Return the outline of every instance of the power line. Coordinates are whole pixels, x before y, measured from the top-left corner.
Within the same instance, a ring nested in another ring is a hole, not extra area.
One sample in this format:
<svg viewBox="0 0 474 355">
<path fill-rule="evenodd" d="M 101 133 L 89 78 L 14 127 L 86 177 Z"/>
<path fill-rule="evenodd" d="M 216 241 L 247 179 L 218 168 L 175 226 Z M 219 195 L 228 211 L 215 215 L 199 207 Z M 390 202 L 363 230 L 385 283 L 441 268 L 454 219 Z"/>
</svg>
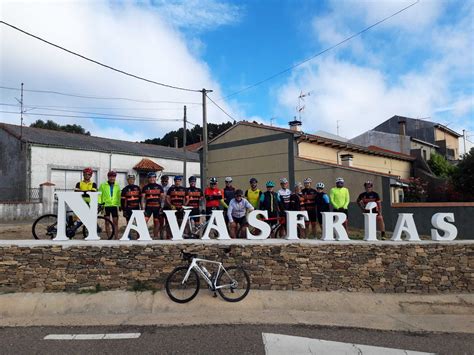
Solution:
<svg viewBox="0 0 474 355">
<path fill-rule="evenodd" d="M 37 108 L 41 110 L 52 111 L 65 112 L 72 113 L 76 113 L 90 115 L 100 115 L 117 117 L 130 118 L 151 119 L 153 119 L 153 117 L 134 116 L 128 115 L 113 114 L 103 113 L 92 112 L 78 111 L 71 110 L 57 109 L 52 109 L 31 106 L 32 110 Z M 11 104 L 0 103 L 0 105 L 7 106 L 12 106 L 16 107 L 19 105 Z M 22 112 L 26 113 L 28 112 L 24 111 Z M 30 107 L 30 106 L 23 106 L 26 107 Z"/>
<path fill-rule="evenodd" d="M 220 98 L 219 100 L 223 100 L 255 87 L 264 83 L 272 79 L 290 71 L 297 67 L 302 65 L 327 52 L 335 48 L 368 31 L 374 27 L 405 11 L 419 2 L 419 0 L 386 17 L 356 33 L 348 37 L 334 45 L 327 48 L 314 55 L 272 75 L 253 84 L 243 88 L 230 94 Z"/>
<path fill-rule="evenodd" d="M 53 43 L 33 34 L 19 28 L 4 21 L 0 21 L 1 23 L 27 35 L 50 45 L 64 51 L 74 55 L 88 61 L 111 70 L 134 78 L 140 80 L 147 82 L 164 87 L 172 89 L 190 92 L 200 92 L 200 90 L 185 88 L 171 85 L 162 83 L 132 74 L 97 61 L 75 52 Z"/>
<path fill-rule="evenodd" d="M 197 105 L 201 105 L 201 103 L 197 102 L 172 101 L 154 101 L 134 99 L 129 98 L 117 97 L 104 97 L 89 95 L 84 95 L 65 93 L 57 91 L 45 90 L 40 90 L 24 89 L 24 91 L 29 92 L 42 93 L 46 93 L 59 95 L 73 97 L 84 98 L 88 99 L 109 100 L 120 100 L 136 102 L 143 103 L 174 103 L 178 104 Z M 21 89 L 11 87 L 0 86 L 0 89 L 19 91 Z"/>
<path fill-rule="evenodd" d="M 234 121 L 236 121 L 235 119 L 222 108 L 213 100 L 206 94 L 206 97 L 216 106 L 225 114 Z"/>
<path fill-rule="evenodd" d="M 153 118 L 146 118 L 148 119 L 143 118 L 139 119 L 126 118 L 106 117 L 90 117 L 86 116 L 68 115 L 51 114 L 35 113 L 26 113 L 26 115 L 43 116 L 59 117 L 78 118 L 82 118 L 98 120 L 105 120 L 128 121 L 142 121 L 146 122 L 165 121 L 173 122 L 178 121 L 182 121 L 182 118 L 176 119 Z M 17 115 L 19 112 L 10 111 L 6 111 L 0 110 L 0 113 L 15 114 Z"/>
</svg>

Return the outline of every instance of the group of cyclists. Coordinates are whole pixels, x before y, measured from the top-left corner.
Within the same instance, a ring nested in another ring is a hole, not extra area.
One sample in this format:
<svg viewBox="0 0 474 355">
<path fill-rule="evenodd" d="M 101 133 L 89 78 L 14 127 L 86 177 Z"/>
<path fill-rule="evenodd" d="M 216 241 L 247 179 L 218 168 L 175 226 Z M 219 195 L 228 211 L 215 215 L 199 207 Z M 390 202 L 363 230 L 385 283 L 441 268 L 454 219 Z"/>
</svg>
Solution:
<svg viewBox="0 0 474 355">
<path fill-rule="evenodd" d="M 99 190 L 99 205 L 103 207 L 105 216 L 113 220 L 115 231 L 119 230 L 119 214 L 121 210 L 128 223 L 134 210 L 144 210 L 145 220 L 153 219 L 153 239 L 165 238 L 170 239 L 170 233 L 160 233 L 167 228 L 164 210 L 176 210 L 176 216 L 179 222 L 183 219 L 185 206 L 191 210 L 190 216 L 211 215 L 213 210 L 223 210 L 225 219 L 228 225 L 231 238 L 236 238 L 237 229 L 246 224 L 246 215 L 255 209 L 267 211 L 268 215 L 265 221 L 271 225 L 279 222 L 284 224 L 285 211 L 307 211 L 309 219 L 306 224 L 304 238 L 316 238 L 317 224 L 322 228 L 322 212 L 342 212 L 348 217 L 348 209 L 350 198 L 349 190 L 344 186 L 344 179 L 340 177 L 336 179 L 334 187 L 326 194 L 324 182 L 317 182 L 314 189 L 310 177 L 304 179 L 303 184 L 297 182 L 291 191 L 287 177 L 280 179 L 280 189 L 275 191 L 275 182 L 267 180 L 264 191 L 259 188 L 257 179 L 253 177 L 249 180 L 250 187 L 244 191 L 233 186 L 233 178 L 225 177 L 225 188 L 218 188 L 218 179 L 212 176 L 204 191 L 196 186 L 197 179 L 194 175 L 188 178 L 189 187 L 184 187 L 182 175 L 174 176 L 172 185 L 168 175 L 162 175 L 158 184 L 156 172 L 147 173 L 147 183 L 142 188 L 135 184 L 136 178 L 134 174 L 127 175 L 127 185 L 122 190 L 116 180 L 117 173 L 113 171 L 108 172 L 106 181 L 97 186 L 92 180 L 93 169 L 87 167 L 83 172 L 83 180 L 77 183 L 75 190 L 83 192 L 87 203 L 90 199 L 86 193 Z M 364 185 L 365 191 L 361 193 L 356 202 L 363 212 L 369 212 L 366 208 L 369 202 L 375 202 L 376 208 L 370 212 L 377 212 L 377 226 L 383 237 L 385 232 L 379 195 L 375 192 L 371 181 L 366 181 Z M 348 228 L 348 219 L 347 217 L 343 227 Z"/>
</svg>

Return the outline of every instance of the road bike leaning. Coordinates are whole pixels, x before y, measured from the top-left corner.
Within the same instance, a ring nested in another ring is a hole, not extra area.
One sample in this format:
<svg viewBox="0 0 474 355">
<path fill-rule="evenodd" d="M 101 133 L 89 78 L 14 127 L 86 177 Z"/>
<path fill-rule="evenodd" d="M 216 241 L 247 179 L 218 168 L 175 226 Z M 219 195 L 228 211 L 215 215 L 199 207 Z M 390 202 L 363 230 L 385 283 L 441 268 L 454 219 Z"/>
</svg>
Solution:
<svg viewBox="0 0 474 355">
<path fill-rule="evenodd" d="M 185 303 L 191 301 L 198 294 L 200 287 L 200 280 L 199 275 L 205 281 L 209 289 L 214 292 L 216 298 L 216 291 L 225 300 L 229 302 L 237 302 L 242 300 L 248 295 L 250 288 L 250 279 L 246 271 L 240 266 L 232 266 L 225 268 L 221 262 L 198 258 L 197 255 L 181 251 L 182 258 L 189 263 L 185 266 L 179 266 L 174 269 L 167 278 L 165 286 L 168 296 L 174 301 L 178 303 Z M 211 273 L 206 268 L 203 264 L 205 263 L 217 266 L 217 270 Z M 228 254 L 231 249 L 227 249 L 223 251 Z"/>
</svg>

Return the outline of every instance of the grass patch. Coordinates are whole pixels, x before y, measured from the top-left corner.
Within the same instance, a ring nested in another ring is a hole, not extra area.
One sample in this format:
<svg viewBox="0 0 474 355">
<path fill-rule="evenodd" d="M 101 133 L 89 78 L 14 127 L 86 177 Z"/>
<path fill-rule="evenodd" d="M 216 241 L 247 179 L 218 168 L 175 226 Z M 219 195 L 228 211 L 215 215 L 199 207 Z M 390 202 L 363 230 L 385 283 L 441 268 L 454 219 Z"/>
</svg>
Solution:
<svg viewBox="0 0 474 355">
<path fill-rule="evenodd" d="M 99 283 L 94 286 L 83 288 L 79 289 L 77 293 L 82 294 L 93 294 L 105 291 L 103 287 L 102 287 Z"/>
<path fill-rule="evenodd" d="M 139 292 L 152 291 L 153 294 L 157 292 L 157 290 L 155 287 L 151 286 L 147 283 L 140 280 L 135 280 L 135 281 L 131 288 L 129 288 L 130 291 Z"/>
</svg>

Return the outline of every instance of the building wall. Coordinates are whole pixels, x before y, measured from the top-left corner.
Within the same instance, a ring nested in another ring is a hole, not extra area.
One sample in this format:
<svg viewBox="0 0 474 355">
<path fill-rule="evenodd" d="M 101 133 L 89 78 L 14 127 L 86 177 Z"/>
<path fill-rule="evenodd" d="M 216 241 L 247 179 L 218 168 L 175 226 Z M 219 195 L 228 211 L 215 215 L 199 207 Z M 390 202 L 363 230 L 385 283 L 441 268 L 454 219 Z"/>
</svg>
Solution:
<svg viewBox="0 0 474 355">
<path fill-rule="evenodd" d="M 456 137 L 445 131 L 438 128 L 435 128 L 435 141 L 445 141 L 446 147 L 449 149 L 453 149 L 454 151 L 454 159 L 457 160 L 459 159 L 459 139 Z"/>
<path fill-rule="evenodd" d="M 427 161 L 430 159 L 432 154 L 437 153 L 437 152 L 436 148 L 428 145 L 423 144 L 419 142 L 413 141 L 411 141 L 411 149 L 414 150 L 420 150 L 421 157 L 422 157 Z"/>
<path fill-rule="evenodd" d="M 289 178 L 289 138 L 293 142 L 292 135 L 243 125 L 239 125 L 228 132 L 222 137 L 211 143 L 209 147 L 208 166 L 208 177 L 218 177 L 220 187 L 224 186 L 224 177 L 231 176 L 234 182 L 234 186 L 244 189 L 248 188 L 249 184 L 249 179 L 253 177 L 257 178 L 260 187 L 264 186 L 265 182 L 273 179 L 276 183 L 282 177 Z"/>
<path fill-rule="evenodd" d="M 373 145 L 384 148 L 390 150 L 406 154 L 410 154 L 410 137 L 402 135 L 370 130 L 354 138 L 350 139 L 351 143 L 367 147 Z"/>
<path fill-rule="evenodd" d="M 27 178 L 28 150 L 28 146 L 4 131 L 5 130 L 0 129 L 0 201 L 24 201 L 27 196 Z"/>
<path fill-rule="evenodd" d="M 51 181 L 51 169 L 80 170 L 86 167 L 92 167 L 97 173 L 96 181 L 101 182 L 107 180 L 107 173 L 111 168 L 119 173 L 125 174 L 130 171 L 136 173 L 132 168 L 143 158 L 147 158 L 164 167 L 164 173 L 174 175 L 183 173 L 183 162 L 175 160 L 141 156 L 135 156 L 122 154 L 73 150 L 69 149 L 37 146 L 33 146 L 31 150 L 31 167 L 32 171 L 31 184 L 35 187 L 46 181 Z M 200 162 L 187 162 L 187 176 L 200 174 Z M 74 186 L 68 187 L 65 188 L 73 188 Z"/>
<path fill-rule="evenodd" d="M 338 151 L 337 149 L 307 142 L 299 142 L 298 147 L 299 157 L 317 160 L 334 164 L 338 164 L 338 155 L 348 153 L 353 155 L 353 167 L 388 174 L 399 176 L 402 178 L 409 178 L 411 175 L 411 162 L 380 156 L 370 155 L 361 153 L 345 151 L 344 150 Z"/>
</svg>

